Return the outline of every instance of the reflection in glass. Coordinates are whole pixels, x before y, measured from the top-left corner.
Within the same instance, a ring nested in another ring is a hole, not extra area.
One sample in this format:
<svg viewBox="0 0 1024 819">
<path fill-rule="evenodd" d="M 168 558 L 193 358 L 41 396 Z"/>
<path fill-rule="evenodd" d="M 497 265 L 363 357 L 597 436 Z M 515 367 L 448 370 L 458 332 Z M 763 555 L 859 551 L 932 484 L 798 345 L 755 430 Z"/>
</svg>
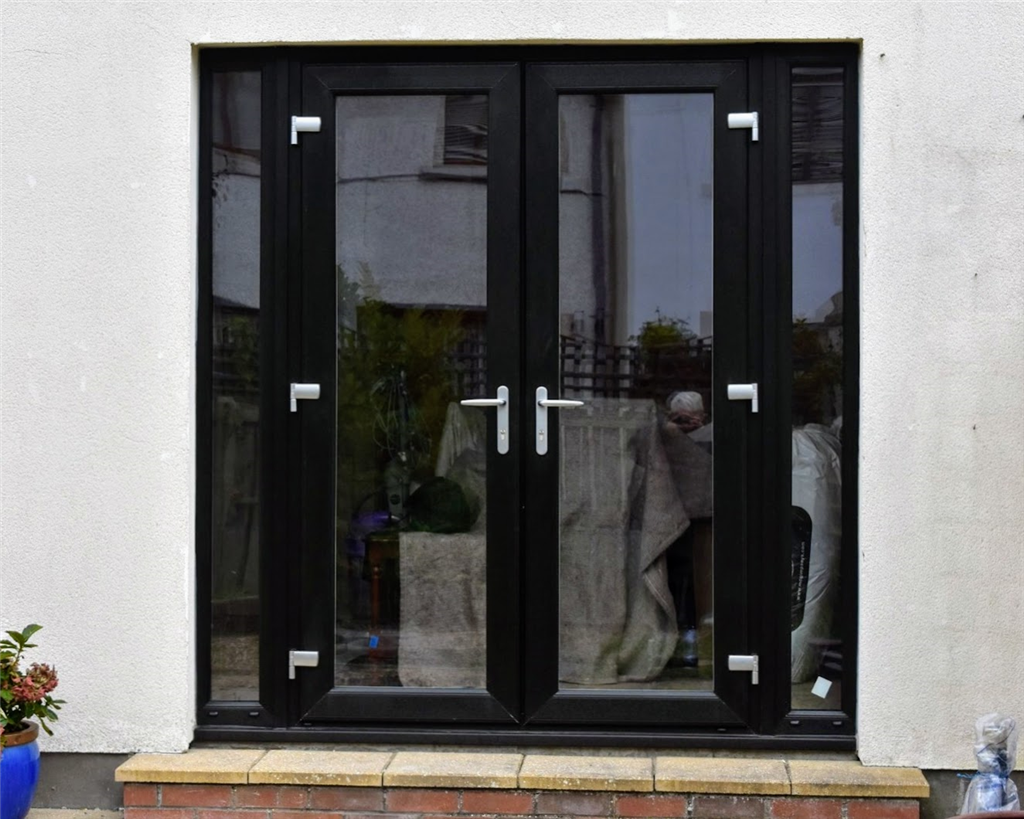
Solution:
<svg viewBox="0 0 1024 819">
<path fill-rule="evenodd" d="M 258 700 L 259 649 L 259 453 L 260 167 L 260 73 L 256 71 L 214 72 L 212 86 L 212 284 L 213 290 L 212 567 L 211 697 L 215 700 Z"/>
<path fill-rule="evenodd" d="M 338 431 L 336 521 L 336 685 L 485 687 L 486 414 L 459 405 L 459 399 L 486 396 L 486 194 L 487 98 L 483 96 L 348 96 L 337 100 L 336 205 L 337 209 Z"/>
<path fill-rule="evenodd" d="M 583 399 L 584 408 L 557 410 L 560 466 L 560 679 L 563 687 L 710 689 L 712 669 L 712 579 L 713 118 L 713 97 L 709 94 L 561 95 L 559 228 L 561 380 L 558 397 Z"/>
<path fill-rule="evenodd" d="M 839 611 L 842 538 L 841 465 L 843 344 L 843 179 L 843 70 L 839 68 L 794 68 L 792 76 L 792 254 L 793 310 L 792 355 L 792 524 L 791 671 L 793 708 L 838 709 L 841 703 L 843 649 Z"/>
</svg>

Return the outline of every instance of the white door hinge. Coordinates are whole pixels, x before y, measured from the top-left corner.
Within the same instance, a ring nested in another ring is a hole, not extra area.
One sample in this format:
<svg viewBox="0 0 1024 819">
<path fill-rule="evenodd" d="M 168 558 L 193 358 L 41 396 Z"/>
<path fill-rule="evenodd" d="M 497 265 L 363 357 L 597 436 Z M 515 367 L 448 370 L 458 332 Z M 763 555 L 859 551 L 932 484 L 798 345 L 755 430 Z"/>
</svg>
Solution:
<svg viewBox="0 0 1024 819">
<path fill-rule="evenodd" d="M 290 412 L 294 413 L 297 412 L 297 400 L 316 400 L 320 398 L 321 393 L 320 384 L 316 383 L 299 383 L 291 382 L 289 392 Z"/>
<path fill-rule="evenodd" d="M 317 667 L 319 663 L 319 651 L 290 650 L 288 654 L 288 679 L 292 680 L 296 679 L 296 667 Z"/>
<path fill-rule="evenodd" d="M 291 122 L 290 135 L 290 145 L 298 145 L 298 133 L 303 132 L 320 132 L 321 128 L 321 121 L 320 117 L 301 116 L 292 116 L 290 122 Z"/>
<path fill-rule="evenodd" d="M 751 129 L 752 142 L 759 142 L 759 115 L 756 111 L 754 112 L 732 113 L 728 114 L 727 122 L 730 129 Z"/>
<path fill-rule="evenodd" d="M 758 399 L 758 383 L 751 383 L 749 384 L 727 384 L 727 396 L 728 400 L 749 400 L 751 403 L 751 411 L 756 414 L 759 410 Z"/>
<path fill-rule="evenodd" d="M 751 672 L 751 685 L 759 685 L 759 656 L 755 654 L 753 655 L 728 655 L 728 669 L 731 671 L 747 671 Z"/>
</svg>

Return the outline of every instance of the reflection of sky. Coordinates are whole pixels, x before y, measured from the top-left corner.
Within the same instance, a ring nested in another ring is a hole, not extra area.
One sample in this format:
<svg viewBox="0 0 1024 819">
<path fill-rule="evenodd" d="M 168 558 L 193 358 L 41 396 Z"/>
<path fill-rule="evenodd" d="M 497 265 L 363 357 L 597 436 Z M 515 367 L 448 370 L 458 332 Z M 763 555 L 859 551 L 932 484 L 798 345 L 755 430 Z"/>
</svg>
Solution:
<svg viewBox="0 0 1024 819">
<path fill-rule="evenodd" d="M 793 318 L 805 318 L 812 321 L 821 321 L 831 308 L 830 297 L 842 290 L 842 183 L 833 182 L 793 185 Z"/>
<path fill-rule="evenodd" d="M 713 98 L 712 94 L 632 94 L 624 97 L 625 139 L 624 151 L 627 212 L 627 253 L 629 273 L 629 335 L 635 335 L 644 321 L 655 319 L 658 310 L 663 318 L 682 318 L 693 332 L 700 332 L 700 312 L 712 310 L 713 230 L 713 138 Z"/>
</svg>

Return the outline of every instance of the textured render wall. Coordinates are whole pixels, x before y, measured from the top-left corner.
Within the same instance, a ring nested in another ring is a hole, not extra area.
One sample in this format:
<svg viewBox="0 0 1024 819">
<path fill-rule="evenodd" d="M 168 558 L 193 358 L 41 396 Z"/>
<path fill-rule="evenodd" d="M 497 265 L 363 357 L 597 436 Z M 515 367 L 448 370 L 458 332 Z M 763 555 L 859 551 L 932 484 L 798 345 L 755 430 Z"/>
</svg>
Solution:
<svg viewBox="0 0 1024 819">
<path fill-rule="evenodd" d="M 862 237 L 863 279 L 860 752 L 866 763 L 970 767 L 970 724 L 976 714 L 999 707 L 1024 719 L 1024 62 L 1024 6 L 1019 3 L 546 2 L 137 3 L 8 3 L 3 6 L 3 184 L 2 623 L 43 620 L 47 652 L 62 669 L 68 706 L 50 750 L 181 750 L 190 738 L 193 704 L 194 314 L 194 44 L 315 42 L 863 40 Z"/>
</svg>

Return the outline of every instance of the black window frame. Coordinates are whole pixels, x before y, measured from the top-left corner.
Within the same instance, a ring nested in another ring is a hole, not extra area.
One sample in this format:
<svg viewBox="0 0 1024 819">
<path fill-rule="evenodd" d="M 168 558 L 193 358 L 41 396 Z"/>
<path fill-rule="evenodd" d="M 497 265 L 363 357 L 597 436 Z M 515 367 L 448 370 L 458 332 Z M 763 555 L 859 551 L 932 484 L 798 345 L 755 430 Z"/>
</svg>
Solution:
<svg viewBox="0 0 1024 819">
<path fill-rule="evenodd" d="M 859 47 L 853 43 L 819 45 L 603 46 L 274 47 L 202 50 L 200 54 L 198 176 L 197 435 L 196 579 L 197 739 L 213 741 L 344 741 L 673 747 L 854 748 L 857 689 L 857 480 L 859 372 L 859 152 Z M 411 712 L 407 725 L 371 721 L 326 727 L 289 722 L 287 715 L 298 713 L 298 692 L 279 673 L 289 638 L 300 626 L 292 602 L 302 598 L 303 588 L 282 545 L 289 538 L 288 521 L 301 505 L 301 490 L 268 464 L 283 461 L 301 445 L 298 431 L 288 425 L 287 406 L 261 395 L 260 422 L 279 434 L 265 434 L 260 480 L 265 495 L 282 501 L 261 504 L 260 602 L 261 636 L 259 701 L 210 701 L 211 488 L 212 312 L 212 221 L 210 200 L 212 116 L 211 74 L 215 71 L 258 70 L 262 73 L 261 226 L 261 304 L 272 305 L 261 318 L 260 367 L 265 383 L 287 383 L 289 361 L 300 355 L 299 340 L 290 330 L 303 322 L 296 282 L 279 272 L 288 269 L 302 228 L 299 207 L 301 168 L 296 152 L 287 150 L 287 121 L 301 109 L 303 67 L 316 63 L 419 64 L 516 62 L 520 65 L 557 62 L 636 63 L 743 60 L 747 68 L 749 109 L 760 111 L 760 160 L 751 161 L 748 183 L 749 264 L 751 301 L 748 322 L 752 355 L 761 355 L 761 446 L 749 462 L 752 491 L 762 501 L 746 520 L 748 532 L 770 532 L 778 554 L 751 549 L 750 564 L 751 633 L 762 656 L 760 704 L 749 720 L 756 732 L 715 725 L 663 732 L 650 723 L 598 725 L 591 729 L 556 724 L 530 728 L 483 725 L 453 729 Z M 792 69 L 799 66 L 844 68 L 843 257 L 844 337 L 842 477 L 843 481 L 842 612 L 845 650 L 842 711 L 791 711 L 788 666 L 776 658 L 789 655 L 786 617 L 758 618 L 764 606 L 787 611 L 789 586 L 780 544 L 787 542 L 790 518 L 782 513 L 790 463 L 788 402 L 774 393 L 791 379 L 791 189 L 790 96 Z"/>
</svg>

